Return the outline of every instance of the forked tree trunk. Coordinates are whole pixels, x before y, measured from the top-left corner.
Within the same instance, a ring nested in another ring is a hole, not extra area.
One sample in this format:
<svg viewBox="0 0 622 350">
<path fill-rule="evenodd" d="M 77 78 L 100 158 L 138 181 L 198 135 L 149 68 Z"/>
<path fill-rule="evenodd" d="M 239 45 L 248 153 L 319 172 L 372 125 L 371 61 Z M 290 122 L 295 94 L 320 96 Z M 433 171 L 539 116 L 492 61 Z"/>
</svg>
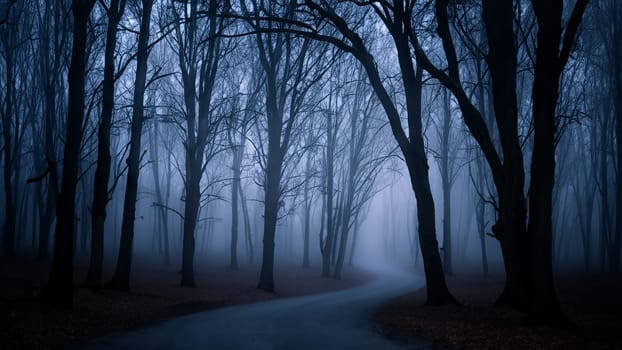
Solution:
<svg viewBox="0 0 622 350">
<path fill-rule="evenodd" d="M 553 205 L 552 200 L 555 170 L 555 127 L 556 105 L 559 87 L 558 83 L 559 77 L 557 64 L 557 54 L 561 32 L 561 23 L 553 23 L 550 27 L 540 20 L 538 32 L 538 47 L 536 54 L 535 76 L 533 86 L 534 143 L 531 168 L 531 182 L 529 190 L 529 224 L 528 228 L 529 246 L 529 254 L 526 258 L 529 270 L 529 316 L 540 320 L 561 317 L 562 313 L 553 284 L 552 249 L 552 217 Z"/>
<path fill-rule="evenodd" d="M 556 109 L 559 91 L 559 80 L 568 59 L 573 42 L 587 4 L 588 0 L 577 0 L 563 36 L 562 35 L 563 0 L 548 1 L 540 0 L 532 0 L 538 24 L 536 58 L 532 91 L 532 109 L 534 125 L 534 143 L 531 164 L 531 181 L 529 189 L 529 214 L 527 250 L 524 258 L 528 274 L 526 281 L 528 289 L 528 303 L 527 316 L 530 321 L 538 323 L 554 323 L 563 322 L 566 318 L 561 309 L 557 296 L 554 284 L 552 260 L 552 233 L 553 193 L 555 170 Z"/>
<path fill-rule="evenodd" d="M 525 248 L 524 241 L 526 229 L 526 205 L 524 195 L 524 168 L 522 151 L 518 137 L 518 112 L 516 90 L 517 61 L 512 20 L 514 14 L 511 0 L 496 1 L 486 0 L 483 4 L 483 16 L 489 47 L 487 62 L 490 72 L 493 93 L 492 98 L 504 158 L 500 174 L 493 171 L 499 204 L 499 215 L 497 223 L 492 228 L 493 233 L 500 242 L 506 274 L 505 288 L 496 303 L 522 308 L 525 304 L 525 290 L 524 277 L 525 271 L 522 260 L 522 252 Z"/>
</svg>

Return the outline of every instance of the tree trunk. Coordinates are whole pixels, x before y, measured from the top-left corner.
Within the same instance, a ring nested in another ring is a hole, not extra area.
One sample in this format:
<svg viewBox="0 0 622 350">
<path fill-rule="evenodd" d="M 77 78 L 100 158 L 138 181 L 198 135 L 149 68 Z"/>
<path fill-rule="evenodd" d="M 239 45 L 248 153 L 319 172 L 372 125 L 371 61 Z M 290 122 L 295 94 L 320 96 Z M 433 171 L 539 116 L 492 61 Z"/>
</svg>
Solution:
<svg viewBox="0 0 622 350">
<path fill-rule="evenodd" d="M 18 123 L 17 117 L 14 113 L 13 109 L 15 82 L 14 74 L 13 39 L 14 32 L 5 29 L 3 34 L 2 41 L 5 53 L 5 60 L 6 76 L 4 105 L 5 109 L 2 115 L 3 147 L 4 156 L 3 179 L 5 198 L 3 233 L 3 251 L 5 256 L 9 259 L 14 259 L 15 255 L 16 215 L 16 198 L 14 198 L 14 185 L 12 181 L 14 170 L 15 152 L 14 147 L 18 147 L 13 138 L 17 139 L 18 135 L 12 135 L 11 132 L 13 125 Z"/>
<path fill-rule="evenodd" d="M 406 160 L 412 186 L 417 199 L 419 226 L 419 236 L 426 274 L 428 304 L 437 305 L 456 302 L 454 297 L 450 293 L 446 285 L 436 237 L 436 232 L 434 220 L 434 205 L 429 184 L 427 159 L 422 134 L 421 111 L 421 80 L 422 72 L 419 64 L 415 75 L 409 43 L 410 17 L 406 18 L 405 13 L 396 13 L 396 18 L 400 18 L 400 22 L 389 28 L 394 39 L 398 52 L 398 58 L 402 74 L 402 81 L 405 90 L 408 115 L 409 133 L 409 138 L 402 127 L 399 113 L 384 85 L 372 56 L 368 52 L 361 38 L 346 26 L 344 21 L 333 20 L 333 24 L 353 42 L 354 54 L 364 67 L 370 82 L 386 113 L 393 134 Z M 307 1 L 307 5 L 326 17 L 335 18 L 335 14 Z M 398 2 L 395 11 L 405 11 Z"/>
<path fill-rule="evenodd" d="M 264 51 L 264 55 L 261 55 L 262 65 L 266 73 L 266 109 L 268 129 L 268 148 L 266 170 L 264 188 L 264 227 L 262 264 L 258 288 L 270 292 L 275 292 L 273 271 L 274 269 L 275 234 L 279 208 L 280 196 L 281 173 L 283 164 L 284 152 L 281 144 L 281 140 L 283 125 L 283 116 L 282 111 L 278 106 L 277 80 L 276 71 L 273 66 L 274 62 L 269 63 Z M 258 42 L 262 43 L 261 38 L 258 36 Z"/>
<path fill-rule="evenodd" d="M 209 20 L 209 38 L 205 56 L 200 62 L 199 93 L 196 93 L 197 57 L 190 59 L 188 63 L 189 67 L 182 63 L 185 105 L 188 110 L 186 117 L 187 124 L 186 129 L 187 136 L 186 145 L 186 181 L 182 255 L 182 273 L 181 286 L 195 287 L 194 275 L 195 233 L 201 198 L 200 185 L 204 167 L 204 155 L 209 136 L 214 132 L 215 126 L 213 125 L 211 103 L 213 89 L 220 58 L 219 45 L 217 34 L 218 23 L 216 21 L 217 1 L 211 0 L 209 4 L 208 16 Z M 190 16 L 187 30 L 189 44 L 194 44 L 197 9 L 197 2 L 193 1 L 190 5 Z M 198 117 L 195 123 L 195 101 L 198 94 Z M 182 57 L 179 62 L 184 62 Z"/>
<path fill-rule="evenodd" d="M 555 113 L 558 89 L 558 76 L 546 72 L 555 72 L 557 67 L 546 63 L 556 61 L 559 42 L 546 38 L 555 33 L 541 24 L 538 32 L 540 37 L 537 57 L 541 59 L 536 62 L 536 66 L 533 93 L 534 141 L 531 169 L 531 182 L 529 190 L 529 223 L 528 227 L 529 249 L 528 261 L 529 275 L 529 316 L 535 320 L 555 320 L 563 316 L 554 287 L 552 265 L 552 195 L 554 183 L 555 167 Z M 553 44 L 554 53 L 547 51 L 543 46 Z M 549 57 L 554 54 L 555 60 Z"/>
<path fill-rule="evenodd" d="M 57 3 L 47 2 L 42 18 L 45 22 L 41 55 L 41 68 L 44 87 L 46 111 L 44 123 L 45 132 L 44 155 L 50 175 L 47 179 L 47 189 L 44 215 L 40 229 L 39 256 L 41 260 L 47 260 L 49 256 L 49 244 L 50 234 L 55 217 L 55 208 L 58 191 L 57 157 L 55 143 L 58 136 L 56 130 L 57 116 L 59 112 L 58 107 L 62 110 L 64 94 L 56 94 L 64 87 L 57 85 L 63 80 L 58 77 L 62 71 L 65 61 L 63 45 L 66 39 L 63 26 L 55 25 L 50 29 L 49 22 L 52 18 L 55 24 L 63 21 L 66 13 L 66 3 Z M 50 35 L 54 35 L 54 42 L 50 42 Z M 50 46 L 55 48 L 50 54 Z"/>
<path fill-rule="evenodd" d="M 481 257 L 482 263 L 482 272 L 484 277 L 488 277 L 489 273 L 486 246 L 486 225 L 485 221 L 486 205 L 484 199 L 479 194 L 485 186 L 486 176 L 484 172 L 484 164 L 481 157 L 477 157 L 476 163 L 477 169 L 477 182 L 478 194 L 476 202 L 476 220 L 480 242 Z M 484 85 L 484 77 L 482 73 L 480 60 L 478 58 L 476 65 L 477 77 L 482 83 L 480 83 L 477 90 L 478 106 L 482 116 L 486 116 L 488 111 L 486 107 Z"/>
<path fill-rule="evenodd" d="M 87 23 L 96 0 L 73 0 L 72 5 L 72 11 L 74 22 L 72 55 L 68 75 L 69 92 L 66 140 L 64 151 L 61 188 L 56 207 L 57 222 L 54 243 L 54 254 L 50 276 L 41 295 L 41 299 L 54 304 L 64 306 L 73 306 L 73 265 L 74 243 L 75 203 L 80 149 L 83 134 L 82 127 L 84 116 L 84 100 L 86 61 L 85 57 L 87 34 Z"/>
<path fill-rule="evenodd" d="M 40 213 L 39 236 L 37 260 L 42 261 L 47 261 L 49 254 L 49 242 L 51 226 L 53 222 L 54 214 L 54 201 L 55 193 L 53 190 L 52 180 L 49 178 L 47 191 L 43 194 L 42 185 L 37 186 L 41 192 L 40 192 L 39 196 L 43 197 L 39 200 Z"/>
<path fill-rule="evenodd" d="M 309 182 L 311 181 L 311 158 L 310 154 L 307 154 L 307 158 L 305 164 L 305 174 L 304 195 L 303 206 L 304 214 L 303 231 L 303 257 L 302 268 L 309 268 L 310 266 L 309 250 L 310 232 L 311 201 L 310 198 L 310 186 Z"/>
<path fill-rule="evenodd" d="M 194 276 L 194 268 L 193 263 L 195 248 L 195 232 L 199 207 L 200 197 L 200 185 L 202 158 L 202 155 L 200 159 L 192 159 L 189 157 L 186 158 L 188 171 L 187 172 L 185 196 L 185 204 L 183 226 L 182 259 L 182 270 L 181 286 L 188 287 L 196 287 Z M 189 151 L 191 154 L 195 151 Z"/>
<path fill-rule="evenodd" d="M 493 93 L 492 100 L 504 158 L 500 174 L 494 174 L 499 203 L 499 219 L 492 229 L 501 246 L 506 276 L 505 288 L 495 304 L 503 304 L 523 309 L 525 302 L 524 268 L 521 254 L 524 249 L 524 243 L 526 219 L 526 208 L 524 192 L 524 167 L 522 151 L 518 134 L 518 112 L 516 92 L 517 57 L 514 39 L 513 19 L 514 15 L 512 1 L 485 0 L 483 4 L 483 17 L 487 35 L 489 50 L 486 60 L 489 67 Z"/>
<path fill-rule="evenodd" d="M 599 178 L 600 184 L 599 188 L 600 200 L 600 209 L 601 213 L 600 218 L 600 230 L 599 241 L 600 245 L 599 264 L 601 272 L 605 270 L 606 260 L 606 253 L 608 250 L 608 240 L 611 230 L 611 219 L 610 215 L 608 185 L 609 181 L 608 152 L 609 137 L 610 119 L 608 108 L 604 107 L 607 104 L 603 103 L 603 107 L 601 115 L 603 119 L 601 122 L 600 133 L 599 158 Z"/>
<path fill-rule="evenodd" d="M 135 83 L 133 97 L 133 105 L 130 135 L 130 146 L 127 161 L 127 175 L 121 229 L 121 237 L 116 268 L 111 281 L 107 283 L 106 287 L 123 291 L 129 291 L 129 286 L 132 256 L 136 205 L 140 162 L 142 130 L 144 119 L 144 97 L 148 64 L 150 28 L 151 15 L 153 0 L 142 0 L 142 6 L 140 30 L 138 41 Z"/>
<path fill-rule="evenodd" d="M 104 76 L 102 92 L 102 110 L 98 130 L 98 139 L 97 162 L 94 180 L 92 209 L 91 214 L 91 253 L 89 269 L 84 285 L 94 290 L 99 290 L 101 287 L 104 251 L 104 227 L 107 214 L 106 207 L 109 201 L 109 191 L 108 186 L 111 168 L 110 137 L 114 104 L 115 76 L 115 60 L 116 38 L 119 22 L 124 12 L 125 0 L 111 0 L 109 5 L 104 64 Z"/>
<path fill-rule="evenodd" d="M 156 209 L 156 214 L 159 218 L 160 228 L 159 248 L 164 255 L 164 261 L 166 265 L 170 264 L 170 258 L 168 232 L 168 219 L 167 212 L 168 202 L 164 197 L 161 190 L 160 173 L 159 144 L 158 142 L 159 138 L 158 123 L 155 121 L 153 135 L 150 139 L 150 147 L 152 163 L 152 171 L 154 179 L 156 198 L 158 205 Z M 166 164 L 170 168 L 170 159 Z M 170 181 L 170 173 L 167 177 L 167 181 Z"/>
<path fill-rule="evenodd" d="M 322 254 L 322 277 L 330 277 L 331 258 L 333 249 L 334 233 L 334 217 L 333 210 L 334 188 L 334 143 L 335 139 L 334 134 L 332 116 L 330 110 L 327 114 L 327 131 L 326 162 L 326 205 L 325 209 L 326 213 L 326 235 L 321 252 Z"/>
<path fill-rule="evenodd" d="M 239 191 L 240 198 L 243 214 L 244 224 L 245 238 L 247 243 L 248 251 L 248 258 L 249 264 L 253 264 L 254 260 L 254 246 L 252 234 L 250 224 L 250 218 L 248 209 L 248 205 L 245 198 L 242 186 L 240 185 L 238 189 Z"/>
<path fill-rule="evenodd" d="M 485 205 L 483 201 L 479 201 L 477 207 L 477 213 L 478 231 L 480 240 L 480 244 L 482 265 L 482 272 L 484 277 L 488 277 L 489 273 L 486 245 L 486 235 L 484 222 L 485 218 L 484 213 L 485 215 Z"/>
<path fill-rule="evenodd" d="M 161 213 L 163 224 L 163 237 L 164 245 L 165 263 L 170 265 L 170 251 L 169 226 L 169 219 L 168 221 L 169 213 L 165 208 L 161 208 Z M 166 180 L 164 199 L 164 204 L 167 208 L 169 205 L 171 188 L 171 184 L 173 175 L 172 170 L 172 152 L 169 152 L 167 156 L 166 169 Z"/>
<path fill-rule="evenodd" d="M 352 226 L 352 220 L 354 220 L 356 225 L 357 216 L 353 211 L 355 192 L 355 185 L 356 177 L 361 175 L 359 170 L 361 161 L 361 149 L 365 140 L 368 127 L 368 116 L 365 115 L 362 125 L 358 127 L 358 111 L 353 110 L 351 114 L 348 167 L 346 180 L 344 178 L 345 186 L 344 202 L 342 206 L 342 218 L 340 242 L 338 255 L 334 273 L 335 279 L 341 279 L 343 265 L 345 258 L 347 247 L 349 233 Z"/>
<path fill-rule="evenodd" d="M 231 204 L 232 216 L 231 233 L 230 256 L 230 268 L 236 270 L 238 269 L 237 252 L 239 211 L 238 208 L 238 196 L 240 184 L 242 158 L 244 149 L 242 145 L 236 145 L 233 149 L 234 154 L 232 168 L 233 175 L 232 186 L 232 199 Z"/>
<path fill-rule="evenodd" d="M 401 150 L 404 156 L 410 177 L 410 181 L 417 200 L 417 214 L 419 226 L 419 239 L 425 270 L 427 294 L 426 305 L 440 305 L 457 302 L 448 290 L 445 279 L 436 236 L 435 219 L 435 208 L 429 181 L 429 169 L 423 136 L 422 117 L 421 113 L 422 105 L 422 91 L 423 83 L 422 79 L 423 71 L 419 64 L 415 72 L 412 60 L 407 36 L 401 33 L 393 33 L 398 53 L 398 59 L 402 73 L 402 80 L 406 96 L 409 132 L 408 143 L 400 144 Z"/>
<path fill-rule="evenodd" d="M 357 213 L 354 219 L 354 226 L 351 245 L 349 258 L 348 263 L 349 266 L 353 266 L 353 262 L 356 245 L 358 234 L 360 222 L 359 219 L 359 214 Z"/>
<path fill-rule="evenodd" d="M 90 184 L 86 181 L 82 181 L 81 186 L 80 193 L 82 197 L 81 204 L 81 210 L 79 219 L 80 223 L 80 253 L 85 253 L 87 249 L 89 234 L 89 227 L 90 222 L 87 218 L 89 217 L 89 207 L 88 203 L 87 190 Z"/>
<path fill-rule="evenodd" d="M 444 270 L 446 275 L 453 275 L 452 262 L 451 235 L 451 194 L 452 184 L 449 155 L 449 143 L 451 128 L 451 112 L 450 105 L 451 101 L 450 96 L 446 89 L 443 89 L 443 117 L 441 129 L 441 151 L 440 160 L 443 200 L 443 256 Z"/>
<path fill-rule="evenodd" d="M 565 32 L 561 54 L 559 48 L 562 41 L 562 16 L 564 5 L 562 0 L 552 1 L 533 0 L 538 26 L 536 56 L 532 94 L 532 109 L 534 125 L 534 141 L 531 165 L 531 181 L 529 191 L 528 249 L 525 258 L 528 271 L 528 299 L 529 305 L 527 317 L 533 322 L 557 323 L 566 320 L 558 300 L 554 285 L 552 261 L 552 231 L 553 191 L 555 176 L 556 109 L 559 87 L 559 80 L 569 55 L 570 47 L 588 1 L 577 1 Z"/>
<path fill-rule="evenodd" d="M 267 164 L 265 186 L 264 209 L 264 228 L 262 265 L 258 287 L 260 289 L 271 292 L 275 292 L 273 271 L 274 269 L 274 254 L 276 225 L 278 218 L 282 157 L 280 153 L 280 131 L 277 135 L 273 130 L 272 132 L 273 136 L 269 137 L 269 150 Z"/>
<path fill-rule="evenodd" d="M 350 224 L 352 208 L 354 186 L 353 183 L 354 180 L 352 174 L 349 180 L 348 191 L 347 195 L 346 202 L 342 211 L 342 219 L 340 241 L 334 272 L 334 279 L 341 279 L 342 275 L 343 264 L 345 259 L 346 250 L 350 228 Z"/>
<path fill-rule="evenodd" d="M 616 224 L 615 235 L 611 242 L 610 257 L 610 270 L 617 273 L 620 269 L 620 258 L 622 247 L 622 170 L 619 169 L 622 165 L 622 56 L 622 43 L 619 42 L 622 40 L 622 29 L 619 23 L 615 23 L 616 28 L 614 40 L 614 67 L 615 111 L 616 129 L 615 127 L 616 143 L 616 162 L 618 169 L 616 173 L 616 190 L 615 194 L 616 206 Z M 616 10 L 614 16 L 618 16 L 622 11 L 620 11 L 620 5 L 616 3 Z"/>
</svg>

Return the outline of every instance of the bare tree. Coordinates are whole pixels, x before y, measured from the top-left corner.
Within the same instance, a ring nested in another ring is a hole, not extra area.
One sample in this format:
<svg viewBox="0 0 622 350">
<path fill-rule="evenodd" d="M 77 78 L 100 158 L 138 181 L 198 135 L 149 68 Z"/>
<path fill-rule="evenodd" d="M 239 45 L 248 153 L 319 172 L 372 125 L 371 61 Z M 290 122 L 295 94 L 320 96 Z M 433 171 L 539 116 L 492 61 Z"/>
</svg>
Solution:
<svg viewBox="0 0 622 350">
<path fill-rule="evenodd" d="M 349 109 L 349 122 L 344 131 L 347 133 L 340 138 L 346 142 L 347 147 L 344 158 L 341 162 L 344 181 L 342 190 L 343 196 L 343 203 L 340 207 L 340 213 L 341 219 L 338 252 L 333 276 L 337 279 L 341 279 L 348 241 L 351 231 L 357 232 L 358 215 L 361 209 L 377 192 L 377 178 L 381 171 L 384 163 L 392 154 L 392 150 L 385 144 L 378 142 L 382 137 L 383 125 L 375 125 L 374 121 L 379 105 L 378 100 L 369 86 L 364 80 L 364 73 L 359 65 L 357 72 L 351 75 L 355 77 L 353 97 Z M 356 237 L 352 237 L 353 242 Z"/>
<path fill-rule="evenodd" d="M 603 236 L 602 242 L 608 241 L 607 248 L 609 269 L 613 271 L 620 271 L 620 259 L 622 248 L 622 185 L 622 171 L 618 170 L 622 162 L 622 42 L 622 24 L 620 24 L 619 17 L 622 12 L 622 4 L 613 0 L 596 1 L 595 12 L 596 21 L 603 24 L 598 31 L 597 40 L 603 43 L 605 50 L 604 60 L 608 79 L 607 85 L 609 86 L 609 104 L 603 104 L 603 130 L 601 134 L 603 150 L 601 162 L 601 191 L 603 216 L 609 216 L 607 209 L 608 205 L 607 194 L 607 157 L 607 131 L 610 127 L 614 132 L 609 139 L 615 138 L 614 161 L 617 167 L 615 174 L 615 230 L 607 231 L 607 227 L 603 227 Z M 606 105 L 612 105 L 613 121 L 605 116 L 610 113 L 607 109 Z M 610 124 L 615 121 L 615 128 Z M 608 218 L 602 218 L 605 223 Z M 605 237 L 609 231 L 609 238 Z"/>
<path fill-rule="evenodd" d="M 210 1 L 204 10 L 197 0 L 181 4 L 179 9 L 173 9 L 175 20 L 175 44 L 178 56 L 184 94 L 184 112 L 186 137 L 185 146 L 185 169 L 184 216 L 182 264 L 182 273 L 181 286 L 195 287 L 193 262 L 195 250 L 195 233 L 201 198 L 201 181 L 206 165 L 213 156 L 206 156 L 206 147 L 213 148 L 218 133 L 221 116 L 217 115 L 214 103 L 216 80 L 222 58 L 225 50 L 220 36 L 227 22 L 216 16 L 217 12 L 228 12 L 227 4 L 220 4 L 216 1 Z M 202 18 L 209 22 L 200 21 L 198 16 L 200 12 L 205 14 Z"/>
<path fill-rule="evenodd" d="M 153 0 L 141 0 L 139 12 L 140 26 L 136 56 L 136 68 L 131 121 L 129 154 L 127 160 L 127 180 L 125 191 L 123 214 L 119 252 L 115 271 L 113 277 L 105 286 L 109 288 L 125 291 L 129 291 L 134 232 L 134 228 L 141 155 L 141 142 L 144 119 L 144 98 L 147 80 L 148 59 L 151 48 L 149 44 L 150 34 L 150 28 Z"/>
<path fill-rule="evenodd" d="M 104 251 L 104 226 L 107 214 L 106 207 L 110 199 L 109 186 L 111 163 L 110 144 L 115 88 L 115 60 L 118 26 L 125 10 L 125 0 L 111 0 L 106 10 L 108 21 L 106 35 L 106 42 L 104 62 L 104 75 L 102 97 L 102 107 L 98 130 L 97 166 L 95 171 L 93 199 L 91 214 L 92 235 L 91 240 L 91 258 L 88 273 L 84 285 L 96 290 L 101 288 Z"/>
<path fill-rule="evenodd" d="M 44 102 L 43 107 L 45 114 L 38 133 L 38 142 L 34 142 L 34 150 L 38 157 L 35 167 L 36 174 L 49 174 L 37 184 L 37 205 L 39 212 L 39 227 L 38 260 L 48 260 L 50 231 L 53 225 L 55 202 L 58 191 L 57 166 L 57 147 L 56 140 L 60 132 L 57 128 L 57 115 L 62 113 L 64 104 L 64 94 L 59 93 L 63 88 L 62 77 L 66 68 L 64 56 L 68 44 L 66 27 L 69 23 L 69 18 L 65 14 L 69 6 L 62 2 L 45 2 L 44 10 L 38 13 L 38 27 L 40 35 L 39 46 L 39 75 L 41 82 Z"/>
<path fill-rule="evenodd" d="M 5 80 L 4 85 L 5 91 L 2 103 L 3 107 L 1 112 L 3 151 L 4 164 L 3 173 L 3 187 L 5 195 L 5 201 L 3 231 L 3 249 L 4 255 L 10 259 L 14 258 L 15 253 L 16 219 L 17 195 L 16 190 L 17 186 L 13 181 L 15 169 L 16 156 L 18 151 L 18 136 L 15 132 L 18 128 L 19 123 L 18 118 L 18 112 L 16 106 L 16 57 L 19 31 L 9 27 L 16 24 L 5 23 L 0 28 L 0 40 L 2 47 L 2 54 L 4 61 L 4 76 Z M 14 21 L 18 19 L 21 11 L 16 8 L 9 8 L 5 17 L 7 21 Z"/>
<path fill-rule="evenodd" d="M 262 21 L 260 14 L 250 11 L 260 8 L 255 1 L 250 10 L 244 1 L 243 8 L 248 14 L 248 23 L 255 32 L 256 43 L 260 61 L 265 77 L 265 109 L 267 125 L 267 151 L 264 155 L 266 162 L 261 164 L 265 172 L 264 189 L 264 221 L 263 256 L 262 266 L 258 288 L 268 291 L 274 291 L 274 255 L 275 235 L 279 209 L 283 206 L 282 195 L 285 191 L 282 181 L 285 169 L 284 163 L 295 134 L 294 126 L 298 119 L 310 88 L 319 81 L 326 70 L 324 65 L 317 64 L 325 49 L 320 49 L 310 55 L 311 40 L 307 38 L 298 40 L 288 33 L 278 32 L 288 27 L 283 23 L 274 24 L 270 21 Z M 291 1 L 281 7 L 271 3 L 267 11 L 274 13 L 281 11 L 278 15 L 292 19 L 295 14 L 295 2 Z M 274 26 L 275 31 L 263 31 L 264 25 Z"/>
<path fill-rule="evenodd" d="M 441 101 L 441 116 L 439 121 L 434 123 L 437 133 L 439 141 L 438 153 L 435 151 L 441 177 L 441 182 L 443 202 L 443 245 L 442 245 L 444 269 L 446 275 L 453 275 L 452 258 L 452 250 L 451 213 L 451 192 L 458 173 L 457 159 L 459 151 L 453 133 L 453 120 L 451 106 L 451 94 L 445 89 L 443 89 L 440 97 Z"/>
<path fill-rule="evenodd" d="M 57 218 L 54 245 L 54 255 L 50 275 L 41 297 L 45 300 L 55 304 L 69 306 L 73 304 L 73 265 L 74 243 L 75 197 L 78 178 L 79 153 L 83 135 L 82 130 L 84 115 L 85 97 L 84 99 L 85 82 L 87 26 L 91 12 L 95 4 L 95 0 L 72 0 L 72 11 L 74 24 L 71 62 L 68 74 L 69 94 L 66 139 L 64 151 L 62 179 L 60 192 L 57 200 L 56 213 Z"/>
<path fill-rule="evenodd" d="M 318 34 L 317 32 L 305 32 L 306 35 L 315 39 L 332 43 L 344 51 L 352 54 L 362 64 L 386 114 L 393 134 L 404 157 L 408 168 L 412 187 L 417 198 L 419 229 L 419 238 L 425 267 L 428 304 L 438 305 L 456 302 L 446 285 L 436 237 L 434 206 L 428 175 L 428 164 L 424 143 L 421 114 L 422 69 L 419 65 L 415 67 L 409 42 L 412 31 L 411 19 L 414 2 L 405 4 L 401 2 L 390 3 L 382 1 L 370 6 L 377 14 L 390 33 L 396 47 L 407 113 L 408 133 L 403 128 L 398 107 L 385 86 L 373 57 L 361 36 L 328 4 L 320 4 L 307 0 L 305 5 L 327 21 L 343 36 L 343 40 L 331 35 Z"/>
<path fill-rule="evenodd" d="M 249 128 L 255 116 L 257 104 L 258 94 L 260 92 L 262 81 L 256 69 L 251 72 L 245 70 L 240 70 L 240 76 L 233 84 L 238 89 L 234 94 L 245 95 L 244 109 L 226 120 L 227 128 L 227 140 L 233 156 L 231 168 L 232 172 L 231 195 L 231 229 L 230 252 L 230 259 L 229 268 L 236 270 L 239 268 L 237 254 L 238 248 L 239 224 L 239 215 L 240 199 L 242 204 L 244 219 L 245 235 L 244 239 L 246 243 L 249 258 L 252 262 L 252 257 L 253 245 L 250 236 L 248 216 L 245 200 L 243 197 L 241 180 L 242 174 L 242 165 L 244 158 Z M 249 85 L 249 91 L 241 92 L 240 87 L 245 84 Z M 234 104 L 242 103 L 235 100 Z"/>
</svg>

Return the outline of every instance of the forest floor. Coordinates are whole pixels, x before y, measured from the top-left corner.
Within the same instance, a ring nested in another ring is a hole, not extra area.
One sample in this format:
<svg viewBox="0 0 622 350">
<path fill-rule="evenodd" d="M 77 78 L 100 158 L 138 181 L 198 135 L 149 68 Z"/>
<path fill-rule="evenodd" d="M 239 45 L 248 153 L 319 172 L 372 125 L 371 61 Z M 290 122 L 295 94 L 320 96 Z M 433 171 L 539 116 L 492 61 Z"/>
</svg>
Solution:
<svg viewBox="0 0 622 350">
<path fill-rule="evenodd" d="M 128 294 L 109 290 L 98 293 L 85 288 L 76 288 L 74 307 L 70 309 L 61 309 L 36 302 L 36 296 L 44 284 L 49 273 L 49 264 L 21 261 L 0 264 L 0 348 L 4 350 L 15 349 L 63 349 L 109 333 L 132 329 L 177 316 L 233 305 L 340 290 L 360 285 L 372 278 L 371 274 L 354 268 L 344 267 L 344 278 L 340 280 L 321 278 L 319 268 L 304 269 L 297 266 L 289 268 L 275 268 L 276 293 L 267 293 L 256 288 L 259 272 L 259 265 L 242 265 L 238 271 L 231 270 L 221 261 L 196 261 L 195 274 L 198 288 L 183 288 L 178 286 L 180 278 L 176 264 L 167 265 L 147 262 L 140 257 L 135 257 L 131 285 L 132 292 Z M 86 265 L 78 263 L 75 282 L 78 286 L 86 274 Z"/>
<path fill-rule="evenodd" d="M 556 285 L 560 300 L 566 313 L 575 325 L 569 328 L 539 327 L 527 326 L 521 313 L 507 309 L 490 307 L 503 288 L 503 279 L 459 276 L 447 278 L 448 286 L 462 305 L 437 307 L 423 306 L 426 295 L 425 289 L 398 297 L 376 312 L 375 317 L 383 333 L 399 342 L 409 343 L 419 339 L 427 340 L 448 349 L 608 349 L 622 349 L 622 275 L 596 276 L 572 276 L 568 275 L 557 278 Z"/>
</svg>

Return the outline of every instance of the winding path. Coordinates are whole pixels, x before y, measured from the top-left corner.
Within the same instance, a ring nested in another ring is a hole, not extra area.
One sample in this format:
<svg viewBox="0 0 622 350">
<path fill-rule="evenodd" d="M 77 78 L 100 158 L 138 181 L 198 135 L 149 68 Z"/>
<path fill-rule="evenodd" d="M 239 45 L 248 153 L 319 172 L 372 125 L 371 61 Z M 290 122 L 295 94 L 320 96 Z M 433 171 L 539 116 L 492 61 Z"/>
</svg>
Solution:
<svg viewBox="0 0 622 350">
<path fill-rule="evenodd" d="M 428 344 L 402 346 L 387 339 L 376 331 L 371 318 L 373 311 L 385 302 L 396 296 L 423 286 L 423 280 L 402 272 L 390 271 L 383 271 L 380 278 L 362 286 L 342 291 L 231 307 L 193 314 L 173 319 L 134 331 L 107 336 L 96 340 L 82 347 L 81 349 L 202 349 L 234 350 L 295 349 L 299 350 L 360 349 L 380 350 L 405 349 L 428 349 L 432 347 Z"/>
</svg>

